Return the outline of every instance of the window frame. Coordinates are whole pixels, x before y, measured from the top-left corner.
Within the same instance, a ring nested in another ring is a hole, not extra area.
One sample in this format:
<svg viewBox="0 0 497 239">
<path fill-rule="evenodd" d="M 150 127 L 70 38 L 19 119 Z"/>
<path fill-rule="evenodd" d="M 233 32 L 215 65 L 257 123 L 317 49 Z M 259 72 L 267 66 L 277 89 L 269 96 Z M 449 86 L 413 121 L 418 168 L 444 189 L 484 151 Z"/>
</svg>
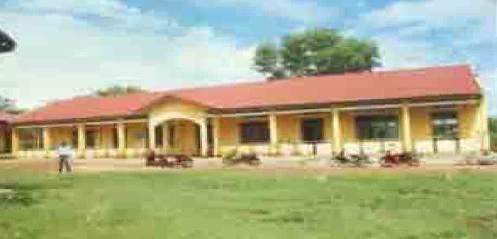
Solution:
<svg viewBox="0 0 497 239">
<path fill-rule="evenodd" d="M 437 139 L 458 139 L 460 136 L 460 122 L 458 113 L 455 111 L 448 111 L 444 112 L 433 112 L 430 116 L 431 120 L 430 125 L 431 123 L 431 132 L 432 138 Z M 437 133 L 437 127 L 443 127 L 438 129 L 450 130 L 454 131 L 450 134 L 441 134 Z M 454 123 L 450 123 L 451 119 L 456 121 Z M 436 123 L 437 120 L 441 121 L 440 123 Z"/>
<path fill-rule="evenodd" d="M 243 144 L 256 144 L 269 143 L 270 141 L 270 135 L 269 122 L 267 121 L 247 121 L 239 124 L 239 142 Z M 250 135 L 246 135 L 249 131 L 248 127 L 258 127 L 257 131 L 258 130 L 261 130 L 266 131 L 260 134 L 260 136 L 250 137 L 246 137 Z"/>
<path fill-rule="evenodd" d="M 387 115 L 368 115 L 356 116 L 354 120 L 356 132 L 356 139 L 363 141 L 371 141 L 400 140 L 400 124 L 398 115 L 389 114 Z M 378 136 L 378 132 L 374 132 L 377 130 L 381 130 L 382 126 L 385 136 Z M 368 135 L 362 134 L 365 132 L 360 128 L 367 127 Z M 393 135 L 389 136 L 388 129 L 393 129 Z M 364 121 L 366 125 L 362 126 L 360 124 Z M 394 126 L 387 126 L 393 122 Z"/>
<path fill-rule="evenodd" d="M 305 118 L 301 119 L 300 124 L 300 134 L 301 132 L 300 139 L 304 142 L 312 142 L 310 143 L 318 142 L 322 142 L 324 139 L 324 119 L 320 117 L 315 117 L 317 118 Z M 319 136 L 314 139 L 307 139 L 306 134 L 306 127 L 308 129 L 312 127 L 318 127 L 319 132 L 317 135 Z M 308 124 L 307 126 L 305 125 Z M 312 125 L 315 124 L 317 125 Z"/>
<path fill-rule="evenodd" d="M 24 128 L 26 129 L 21 129 L 19 133 L 19 146 L 21 150 L 28 151 L 33 151 L 42 150 L 44 149 L 43 128 Z M 25 136 L 29 136 L 30 137 L 25 137 Z"/>
</svg>

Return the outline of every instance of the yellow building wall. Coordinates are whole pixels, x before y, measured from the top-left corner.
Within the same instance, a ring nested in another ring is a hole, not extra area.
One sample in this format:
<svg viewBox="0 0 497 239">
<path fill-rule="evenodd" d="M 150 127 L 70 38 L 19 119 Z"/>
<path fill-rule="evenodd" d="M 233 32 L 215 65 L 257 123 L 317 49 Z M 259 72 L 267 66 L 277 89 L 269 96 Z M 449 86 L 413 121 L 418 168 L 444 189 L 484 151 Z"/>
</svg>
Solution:
<svg viewBox="0 0 497 239">
<path fill-rule="evenodd" d="M 340 115 L 340 126 L 342 131 L 341 136 L 342 134 L 342 141 L 345 142 L 356 142 L 355 120 L 354 115 L 350 112 L 341 112 Z"/>
<path fill-rule="evenodd" d="M 281 143 L 297 143 L 302 141 L 301 130 L 301 120 L 308 118 L 323 118 L 323 137 L 324 141 L 331 141 L 332 135 L 331 114 L 321 113 L 323 114 L 301 115 L 277 115 L 277 125 L 278 141 Z M 219 121 L 220 125 L 220 129 L 219 133 L 220 137 L 219 142 L 221 146 L 226 145 L 240 145 L 240 124 L 249 121 L 243 118 L 221 118 Z M 250 121 L 270 121 L 265 117 L 258 117 L 254 119 L 250 119 Z"/>
<path fill-rule="evenodd" d="M 411 133 L 413 140 L 431 140 L 433 134 L 431 114 L 435 111 L 433 108 L 425 107 L 410 108 L 411 122 Z M 478 105 L 461 105 L 456 108 L 457 115 L 459 123 L 459 135 L 461 139 L 472 138 L 477 138 L 479 134 L 479 128 L 480 126 L 478 118 Z"/>
<path fill-rule="evenodd" d="M 412 108 L 410 109 L 411 125 L 411 136 L 414 142 L 418 141 L 419 140 L 431 140 L 432 138 L 431 114 L 431 112 L 430 108 Z"/>
<path fill-rule="evenodd" d="M 479 110 L 477 105 L 462 105 L 458 107 L 458 111 L 459 129 L 461 138 L 478 138 L 480 133 L 480 123 L 478 112 L 479 114 Z"/>
<path fill-rule="evenodd" d="M 198 106 L 194 104 L 182 101 L 175 99 L 168 99 L 162 103 L 152 108 L 149 113 L 149 117 L 152 125 L 158 125 L 168 120 L 175 119 L 184 119 L 199 123 L 202 120 L 206 117 L 206 112 L 205 108 Z"/>
<path fill-rule="evenodd" d="M 133 123 L 129 124 L 126 124 L 126 148 L 146 148 L 147 146 L 147 141 L 146 134 L 147 136 L 148 127 L 146 123 Z"/>
<path fill-rule="evenodd" d="M 50 137 L 51 149 L 54 149 L 63 142 L 65 142 L 69 144 L 76 149 L 77 145 L 78 144 L 74 145 L 73 142 L 73 131 L 76 131 L 76 128 L 68 127 L 57 127 L 55 128 L 49 128 L 50 134 L 49 132 Z"/>
<path fill-rule="evenodd" d="M 169 148 L 169 152 L 174 153 L 178 153 L 190 155 L 200 155 L 199 144 L 199 127 L 194 123 L 190 121 L 184 120 L 176 120 L 174 121 L 169 121 L 168 123 L 170 127 L 174 127 L 175 132 L 173 141 L 174 145 L 171 147 L 167 147 Z"/>
</svg>

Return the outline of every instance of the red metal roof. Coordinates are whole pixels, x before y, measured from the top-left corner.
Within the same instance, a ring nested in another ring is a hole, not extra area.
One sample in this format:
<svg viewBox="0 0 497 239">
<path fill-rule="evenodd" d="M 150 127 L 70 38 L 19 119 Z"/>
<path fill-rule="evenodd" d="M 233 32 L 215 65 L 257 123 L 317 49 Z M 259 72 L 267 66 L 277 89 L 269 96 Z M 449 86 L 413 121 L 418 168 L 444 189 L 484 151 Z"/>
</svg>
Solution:
<svg viewBox="0 0 497 239">
<path fill-rule="evenodd" d="M 0 123 L 3 123 L 4 124 L 13 122 L 16 116 L 16 115 L 3 111 L 0 111 Z"/>
<path fill-rule="evenodd" d="M 26 113 L 16 118 L 15 123 L 28 123 L 54 121 L 59 121 L 79 119 L 115 117 L 116 116 L 123 117 L 136 115 L 138 110 L 162 97 L 162 93 L 152 93 L 140 92 L 121 96 L 101 97 L 94 96 L 78 97 L 71 99 L 58 101 Z"/>
<path fill-rule="evenodd" d="M 475 95 L 480 94 L 480 89 L 474 78 L 470 66 L 466 65 L 456 65 L 407 70 L 367 72 L 361 73 L 351 73 L 340 75 L 330 75 L 282 80 L 247 83 L 150 93 L 141 93 L 115 97 L 85 97 L 56 102 L 23 115 L 16 120 L 17 123 L 102 117 L 134 115 L 144 108 L 166 96 L 174 97 L 203 105 L 209 108 L 225 110 L 230 109 L 259 108 L 264 107 L 351 102 L 374 100 L 399 99 L 440 96 Z"/>
</svg>

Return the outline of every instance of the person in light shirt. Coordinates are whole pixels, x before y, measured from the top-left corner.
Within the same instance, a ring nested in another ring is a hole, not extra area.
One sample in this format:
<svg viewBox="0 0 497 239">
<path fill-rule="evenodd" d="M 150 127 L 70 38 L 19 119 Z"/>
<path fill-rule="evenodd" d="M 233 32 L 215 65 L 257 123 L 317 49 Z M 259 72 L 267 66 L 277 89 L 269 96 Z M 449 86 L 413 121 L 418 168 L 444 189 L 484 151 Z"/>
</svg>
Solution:
<svg viewBox="0 0 497 239">
<path fill-rule="evenodd" d="M 59 161 L 59 165 L 58 170 L 60 174 L 61 172 L 62 174 L 64 166 L 66 168 L 66 172 L 70 172 L 72 171 L 70 159 L 74 156 L 74 151 L 70 145 L 66 142 L 62 142 L 57 149 L 57 153 Z"/>
</svg>

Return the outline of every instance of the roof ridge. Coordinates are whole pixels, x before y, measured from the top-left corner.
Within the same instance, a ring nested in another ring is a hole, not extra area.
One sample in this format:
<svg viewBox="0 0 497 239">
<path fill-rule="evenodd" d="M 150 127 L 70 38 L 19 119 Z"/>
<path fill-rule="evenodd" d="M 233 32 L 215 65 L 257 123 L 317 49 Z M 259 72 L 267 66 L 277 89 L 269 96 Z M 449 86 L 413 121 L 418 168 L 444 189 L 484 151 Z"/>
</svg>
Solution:
<svg viewBox="0 0 497 239">
<path fill-rule="evenodd" d="M 319 78 L 334 77 L 347 76 L 374 74 L 381 73 L 379 74 L 392 73 L 410 72 L 419 71 L 424 71 L 428 70 L 444 68 L 444 69 L 449 68 L 466 67 L 471 70 L 471 64 L 459 63 L 461 64 L 453 64 L 439 65 L 420 67 L 405 68 L 393 69 L 389 69 L 378 71 L 347 72 L 339 74 L 327 74 L 311 76 L 306 76 L 292 77 L 283 79 L 275 80 L 270 81 L 266 79 L 260 80 L 237 82 L 228 83 L 205 86 L 189 87 L 172 89 L 157 91 L 153 92 L 160 92 L 168 94 L 172 94 L 184 92 L 194 90 L 200 90 L 223 87 L 234 87 L 252 85 L 262 85 L 273 84 L 287 81 L 300 80 L 314 79 Z"/>
</svg>

